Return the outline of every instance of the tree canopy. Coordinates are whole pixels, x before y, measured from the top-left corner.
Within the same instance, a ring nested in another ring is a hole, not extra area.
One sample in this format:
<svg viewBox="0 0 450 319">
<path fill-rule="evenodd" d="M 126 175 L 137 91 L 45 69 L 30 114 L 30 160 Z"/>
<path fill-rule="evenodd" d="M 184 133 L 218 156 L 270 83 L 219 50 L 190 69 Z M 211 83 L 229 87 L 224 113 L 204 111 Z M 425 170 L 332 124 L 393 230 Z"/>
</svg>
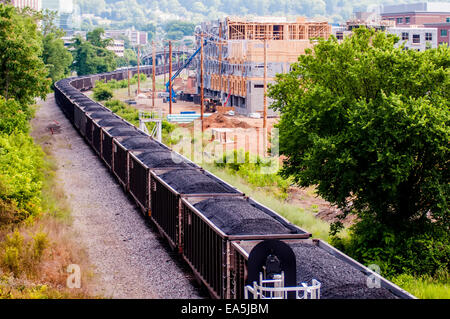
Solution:
<svg viewBox="0 0 450 319">
<path fill-rule="evenodd" d="M 0 3 L 0 94 L 7 99 L 13 98 L 22 104 L 30 104 L 36 96 L 44 98 L 49 91 L 49 85 L 50 81 L 47 77 L 48 71 L 40 57 L 42 53 L 42 37 L 40 33 L 37 29 L 37 22 L 38 17 L 31 12 L 19 14 L 17 9 L 11 6 Z"/>
<path fill-rule="evenodd" d="M 138 30 L 154 32 L 147 28 L 150 20 L 153 25 L 159 25 L 169 20 L 183 20 L 196 23 L 206 20 L 214 20 L 229 15 L 236 15 L 285 16 L 289 15 L 293 16 L 322 17 L 327 16 L 332 23 L 345 22 L 355 10 L 365 11 L 374 5 L 374 0 L 255 0 L 251 1 L 241 0 L 173 0 L 164 1 L 152 0 L 75 0 L 75 5 L 79 4 L 80 13 L 90 13 L 112 21 L 111 28 L 124 28 L 133 26 Z M 91 29 L 96 27 L 102 22 L 87 18 L 83 28 Z M 398 4 L 396 0 L 380 0 L 375 4 Z M 418 2 L 417 0 L 405 0 L 401 3 L 411 3 Z"/>
<path fill-rule="evenodd" d="M 395 237 L 391 241 L 402 247 L 399 243 L 418 234 L 425 234 L 431 237 L 442 235 L 447 245 L 440 257 L 448 258 L 449 201 L 450 115 L 449 105 L 450 85 L 450 49 L 446 46 L 421 52 L 393 47 L 398 37 L 362 28 L 354 31 L 353 35 L 340 43 L 333 37 L 328 40 L 322 40 L 295 63 L 290 73 L 277 76 L 277 83 L 270 87 L 269 94 L 274 100 L 273 108 L 281 112 L 280 129 L 280 153 L 286 157 L 282 171 L 283 176 L 292 176 L 300 186 L 317 185 L 318 194 L 343 210 L 343 215 L 356 212 L 360 222 L 353 227 L 355 234 L 366 239 L 365 243 L 372 248 L 382 246 L 390 234 Z M 401 257 L 403 252 L 395 252 Z"/>
<path fill-rule="evenodd" d="M 92 31 L 93 32 L 88 32 L 86 41 L 80 37 L 76 37 L 73 45 L 74 49 L 73 53 L 74 57 L 73 69 L 80 75 L 92 74 L 105 72 L 109 72 L 115 69 L 117 65 L 116 56 L 113 52 L 106 49 L 110 39 L 104 40 L 100 37 L 105 33 L 103 29 L 99 28 Z"/>
</svg>

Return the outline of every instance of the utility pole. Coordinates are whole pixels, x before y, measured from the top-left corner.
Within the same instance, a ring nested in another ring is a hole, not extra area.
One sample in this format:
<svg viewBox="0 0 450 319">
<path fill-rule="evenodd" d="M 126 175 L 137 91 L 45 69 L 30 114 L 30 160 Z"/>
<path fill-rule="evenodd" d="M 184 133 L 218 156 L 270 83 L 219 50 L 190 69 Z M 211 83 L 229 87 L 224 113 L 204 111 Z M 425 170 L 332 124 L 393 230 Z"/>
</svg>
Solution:
<svg viewBox="0 0 450 319">
<path fill-rule="evenodd" d="M 167 61 L 166 56 L 166 50 L 165 45 L 163 40 L 164 56 L 164 66 L 163 70 L 164 76 L 164 85 L 166 82 L 166 65 Z"/>
<path fill-rule="evenodd" d="M 263 84 L 264 90 L 264 95 L 263 99 L 264 103 L 263 118 L 263 129 L 265 130 L 267 127 L 267 99 L 266 95 L 267 87 L 267 38 L 265 38 L 264 41 L 264 80 Z"/>
<path fill-rule="evenodd" d="M 173 99 L 172 92 L 172 41 L 169 41 L 169 114 L 172 114 L 172 97 Z"/>
<path fill-rule="evenodd" d="M 266 97 L 267 89 L 267 35 L 264 39 L 264 91 L 264 98 L 263 96 L 264 101 L 263 122 L 263 140 L 264 154 L 266 154 L 267 142 L 267 95 Z"/>
<path fill-rule="evenodd" d="M 154 41 L 152 41 L 152 65 L 152 92 L 152 105 L 154 108 L 155 104 L 156 85 L 155 82 L 156 64 L 156 54 Z"/>
<path fill-rule="evenodd" d="M 203 121 L 204 97 L 204 89 L 203 70 L 203 33 L 201 33 L 201 40 L 200 59 L 200 74 L 201 90 L 200 94 L 201 100 L 200 99 L 201 105 L 200 103 L 201 113 L 201 123 L 202 135 L 203 137 L 204 128 Z"/>
<path fill-rule="evenodd" d="M 138 49 L 137 64 L 138 83 L 137 95 L 138 94 L 140 94 L 140 45 L 138 45 Z"/>
<path fill-rule="evenodd" d="M 222 22 L 220 22 L 219 25 L 219 92 L 222 92 Z M 222 99 L 222 93 L 219 94 L 221 94 L 220 96 Z"/>
<path fill-rule="evenodd" d="M 129 65 L 127 69 L 128 86 L 128 96 L 131 97 L 130 84 L 130 74 Z"/>
</svg>

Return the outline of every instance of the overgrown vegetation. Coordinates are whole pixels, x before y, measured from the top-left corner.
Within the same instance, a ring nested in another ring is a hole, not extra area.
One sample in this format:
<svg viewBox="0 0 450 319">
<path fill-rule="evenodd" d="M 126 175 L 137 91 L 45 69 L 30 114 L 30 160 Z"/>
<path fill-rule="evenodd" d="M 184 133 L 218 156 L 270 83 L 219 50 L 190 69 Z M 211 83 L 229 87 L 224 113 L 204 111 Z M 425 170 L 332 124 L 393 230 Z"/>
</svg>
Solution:
<svg viewBox="0 0 450 319">
<path fill-rule="evenodd" d="M 279 159 L 268 159 L 253 155 L 248 152 L 244 152 L 243 150 L 234 150 L 222 155 L 222 160 L 217 160 L 214 162 L 217 167 L 225 169 L 228 172 L 232 174 L 237 174 L 254 187 L 264 187 L 272 192 L 273 194 L 281 199 L 286 199 L 288 195 L 287 191 L 291 183 L 290 179 L 286 179 L 280 176 L 277 171 L 273 172 L 263 172 L 264 169 L 270 170 L 274 167 L 279 167 L 275 161 Z"/>
<path fill-rule="evenodd" d="M 42 50 L 45 41 L 36 25 L 37 19 L 41 15 L 28 10 L 21 11 L 0 2 L 0 43 L 1 49 L 0 57 L 2 89 L 0 93 L 0 298 L 55 298 L 86 297 L 84 290 L 70 291 L 64 288 L 67 275 L 64 268 L 69 264 L 83 261 L 81 249 L 74 245 L 70 236 L 66 235 L 66 226 L 58 218 L 66 213 L 63 201 L 49 200 L 58 194 L 58 188 L 54 186 L 53 177 L 55 167 L 48 161 L 48 156 L 30 135 L 30 120 L 35 112 L 34 99 L 38 97 L 45 98 L 50 89 L 51 80 L 47 76 L 52 74 L 51 68 L 42 61 Z"/>
<path fill-rule="evenodd" d="M 274 108 L 281 112 L 280 131 L 280 154 L 286 156 L 282 171 L 283 176 L 290 177 L 301 186 L 317 185 L 319 195 L 342 209 L 344 218 L 347 214 L 356 214 L 359 220 L 350 228 L 350 237 L 346 239 L 335 237 L 331 243 L 364 264 L 379 264 L 384 275 L 391 279 L 404 273 L 418 277 L 443 278 L 442 273 L 448 274 L 450 256 L 449 171 L 450 110 L 449 105 L 450 79 L 450 49 L 446 46 L 421 52 L 394 47 L 397 37 L 361 28 L 354 31 L 353 35 L 340 43 L 334 37 L 321 41 L 294 64 L 290 73 L 277 76 L 277 83 L 269 88 L 269 96 L 275 99 Z M 335 223 L 331 229 L 333 235 L 337 235 L 343 224 Z"/>
<path fill-rule="evenodd" d="M 97 81 L 93 90 L 93 97 L 98 101 L 105 101 L 110 100 L 113 96 L 113 92 L 107 84 L 101 81 Z"/>
</svg>

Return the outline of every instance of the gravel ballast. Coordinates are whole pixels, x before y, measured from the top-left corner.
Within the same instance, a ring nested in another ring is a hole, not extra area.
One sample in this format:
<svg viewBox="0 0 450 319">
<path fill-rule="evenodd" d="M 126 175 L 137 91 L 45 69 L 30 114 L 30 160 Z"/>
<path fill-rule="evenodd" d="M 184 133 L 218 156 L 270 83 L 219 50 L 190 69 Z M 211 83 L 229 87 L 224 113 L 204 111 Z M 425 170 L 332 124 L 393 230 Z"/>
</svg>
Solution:
<svg viewBox="0 0 450 319">
<path fill-rule="evenodd" d="M 298 283 L 302 282 L 311 284 L 312 279 L 318 280 L 321 284 L 321 299 L 393 299 L 398 298 L 388 290 L 384 288 L 369 288 L 367 285 L 367 276 L 363 273 L 349 264 L 335 257 L 326 251 L 314 245 L 305 243 L 297 243 L 289 245 L 293 250 L 296 257 L 297 271 L 297 279 Z"/>
<path fill-rule="evenodd" d="M 114 298 L 202 298 L 201 292 L 193 285 L 192 273 L 186 271 L 187 267 L 170 252 L 167 245 L 146 222 L 134 204 L 123 191 L 109 171 L 73 127 L 56 104 L 52 93 L 45 102 L 40 102 L 40 107 L 33 122 L 37 137 L 46 139 L 45 143 L 50 149 L 57 165 L 57 181 L 64 191 L 71 209 L 72 227 L 77 243 L 84 248 L 94 269 L 93 282 L 88 288 L 91 294 Z M 47 126 L 56 122 L 61 128 L 61 133 L 52 135 Z"/>
</svg>

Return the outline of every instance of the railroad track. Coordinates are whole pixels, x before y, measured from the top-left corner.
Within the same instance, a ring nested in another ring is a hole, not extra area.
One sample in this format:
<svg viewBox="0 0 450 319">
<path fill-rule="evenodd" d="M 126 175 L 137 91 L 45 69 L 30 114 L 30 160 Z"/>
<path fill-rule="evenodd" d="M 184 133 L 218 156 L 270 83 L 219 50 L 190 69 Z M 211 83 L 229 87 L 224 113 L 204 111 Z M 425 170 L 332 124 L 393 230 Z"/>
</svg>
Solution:
<svg viewBox="0 0 450 319">
<path fill-rule="evenodd" d="M 85 96 L 82 91 L 91 90 L 97 80 L 122 80 L 127 78 L 127 69 L 114 72 L 64 79 L 55 84 L 55 96 L 56 102 L 76 129 L 115 177 L 126 193 L 130 194 L 143 214 L 156 228 L 167 241 L 175 253 L 179 254 L 191 269 L 198 281 L 204 285 L 213 298 L 228 299 L 261 298 L 415 298 L 410 294 L 321 240 L 312 238 L 309 232 L 292 224 L 274 211 L 247 197 L 240 191 L 164 145 L 113 113 L 109 109 Z M 150 75 L 152 71 L 152 66 L 140 67 L 141 72 Z M 156 67 L 156 74 L 163 74 L 163 67 Z M 131 75 L 137 74 L 137 69 L 131 69 Z"/>
</svg>

